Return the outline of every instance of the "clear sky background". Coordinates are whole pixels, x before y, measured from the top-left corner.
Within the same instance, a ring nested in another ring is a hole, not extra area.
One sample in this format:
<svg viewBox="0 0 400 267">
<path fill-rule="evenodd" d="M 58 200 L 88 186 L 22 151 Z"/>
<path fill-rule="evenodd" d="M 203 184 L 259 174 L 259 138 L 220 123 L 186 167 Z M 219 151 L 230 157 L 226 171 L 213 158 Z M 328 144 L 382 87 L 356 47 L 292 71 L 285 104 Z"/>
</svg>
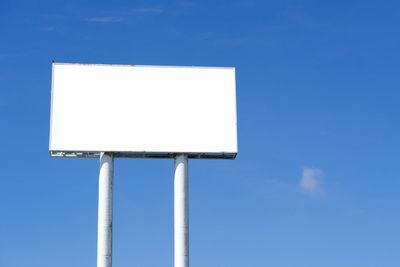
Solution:
<svg viewBox="0 0 400 267">
<path fill-rule="evenodd" d="M 48 151 L 51 73 L 51 61 L 68 62 L 158 65 L 235 66 L 237 75 L 238 125 L 239 153 L 236 160 L 190 160 L 189 165 L 190 197 L 190 258 L 192 267 L 322 267 L 400 267 L 400 139 L 400 83 L 400 6 L 397 1 L 258 1 L 254 0 L 208 1 L 2 1 L 0 5 L 0 167 L 0 267 L 38 266 L 43 267 L 96 266 L 98 159 L 68 159 L 50 158 Z M 117 159 L 115 163 L 114 241 L 113 266 L 173 266 L 173 160 Z"/>
</svg>

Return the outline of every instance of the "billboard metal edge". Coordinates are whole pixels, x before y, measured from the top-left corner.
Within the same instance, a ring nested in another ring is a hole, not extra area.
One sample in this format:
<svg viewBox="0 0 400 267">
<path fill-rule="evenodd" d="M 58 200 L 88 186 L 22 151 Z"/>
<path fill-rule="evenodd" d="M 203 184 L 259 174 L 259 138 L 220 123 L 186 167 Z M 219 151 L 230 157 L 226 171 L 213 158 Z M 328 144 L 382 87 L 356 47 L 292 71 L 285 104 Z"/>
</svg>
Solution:
<svg viewBox="0 0 400 267">
<path fill-rule="evenodd" d="M 50 121 L 49 138 L 49 151 L 51 151 L 52 141 L 52 130 L 53 122 L 52 124 L 53 118 L 52 120 L 53 114 L 53 107 L 54 89 L 53 91 L 54 85 L 54 64 L 55 64 L 53 60 L 52 65 L 52 73 L 51 80 L 52 78 L 51 85 L 51 99 L 50 116 Z"/>
<path fill-rule="evenodd" d="M 183 65 L 179 66 L 163 65 L 138 65 L 118 64 L 102 64 L 82 63 L 71 63 L 57 62 L 53 62 L 53 65 L 79 65 L 86 66 L 84 65 L 93 66 L 108 66 L 127 67 L 145 67 L 170 68 L 200 68 L 219 69 L 235 69 L 235 67 L 225 67 L 207 66 L 197 66 L 189 65 L 187 66 Z"/>
<path fill-rule="evenodd" d="M 111 151 L 49 151 L 51 157 L 57 157 L 80 158 L 98 158 L 101 152 L 106 152 L 113 153 L 115 158 L 175 158 L 179 154 L 187 154 L 188 158 L 195 159 L 235 159 L 237 154 L 238 153 L 232 152 L 209 153 L 189 152 L 150 152 L 146 151 L 138 152 L 133 152 Z"/>
</svg>

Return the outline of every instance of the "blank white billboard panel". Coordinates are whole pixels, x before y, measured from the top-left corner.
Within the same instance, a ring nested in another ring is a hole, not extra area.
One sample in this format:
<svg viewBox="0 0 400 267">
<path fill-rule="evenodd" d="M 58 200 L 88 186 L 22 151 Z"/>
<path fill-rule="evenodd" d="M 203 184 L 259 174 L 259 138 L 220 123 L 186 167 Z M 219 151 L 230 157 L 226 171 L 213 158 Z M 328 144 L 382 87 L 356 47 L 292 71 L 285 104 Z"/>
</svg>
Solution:
<svg viewBox="0 0 400 267">
<path fill-rule="evenodd" d="M 118 157 L 170 157 L 175 153 L 189 153 L 189 157 L 210 158 L 235 158 L 237 151 L 235 68 L 191 67 L 145 66 L 115 65 L 98 65 L 53 63 L 51 118 L 50 129 L 50 155 L 55 156 L 98 156 L 98 152 L 115 152 Z"/>
</svg>

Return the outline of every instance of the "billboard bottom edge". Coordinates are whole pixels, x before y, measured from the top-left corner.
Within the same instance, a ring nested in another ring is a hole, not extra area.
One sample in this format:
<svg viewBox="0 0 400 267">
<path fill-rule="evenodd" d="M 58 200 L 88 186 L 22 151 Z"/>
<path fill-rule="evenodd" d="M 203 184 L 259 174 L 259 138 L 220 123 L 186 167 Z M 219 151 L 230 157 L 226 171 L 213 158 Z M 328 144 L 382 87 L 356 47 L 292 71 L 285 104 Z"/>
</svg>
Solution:
<svg viewBox="0 0 400 267">
<path fill-rule="evenodd" d="M 119 158 L 174 158 L 178 154 L 187 154 L 189 159 L 235 159 L 238 152 L 120 152 L 104 151 L 107 152 L 113 153 L 114 157 Z M 94 158 L 99 157 L 100 153 L 99 151 L 53 151 L 49 151 L 51 157 L 60 157 L 83 158 Z"/>
</svg>

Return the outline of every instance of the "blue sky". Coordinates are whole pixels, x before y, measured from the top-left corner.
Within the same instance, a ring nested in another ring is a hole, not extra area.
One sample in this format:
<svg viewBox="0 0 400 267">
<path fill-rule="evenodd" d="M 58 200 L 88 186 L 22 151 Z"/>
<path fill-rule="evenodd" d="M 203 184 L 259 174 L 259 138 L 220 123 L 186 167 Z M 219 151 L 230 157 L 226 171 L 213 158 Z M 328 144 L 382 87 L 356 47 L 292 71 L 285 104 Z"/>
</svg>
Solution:
<svg viewBox="0 0 400 267">
<path fill-rule="evenodd" d="M 51 68 L 51 61 L 68 62 L 156 65 L 235 66 L 237 75 L 239 153 L 235 161 L 205 160 L 190 160 L 189 165 L 190 193 L 190 247 L 191 267 L 291 267 L 295 266 L 314 267 L 393 267 L 400 266 L 400 193 L 399 120 L 400 4 L 396 1 L 163 1 L 0 1 L 0 90 L 1 148 L 0 225 L 0 266 L 8 267 L 33 266 L 96 266 L 98 159 L 50 159 L 48 151 Z M 115 165 L 114 240 L 114 266 L 173 266 L 173 160 L 117 159 Z"/>
</svg>

